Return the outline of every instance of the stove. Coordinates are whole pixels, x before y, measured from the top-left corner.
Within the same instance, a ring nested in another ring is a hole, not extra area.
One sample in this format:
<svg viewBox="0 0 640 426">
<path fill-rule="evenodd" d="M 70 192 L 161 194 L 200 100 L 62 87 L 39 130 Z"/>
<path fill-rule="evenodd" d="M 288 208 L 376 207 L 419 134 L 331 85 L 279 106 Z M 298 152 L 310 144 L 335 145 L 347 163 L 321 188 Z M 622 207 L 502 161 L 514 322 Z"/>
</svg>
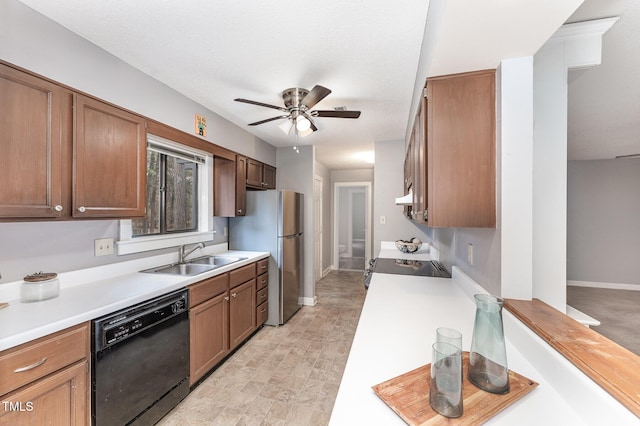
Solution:
<svg viewBox="0 0 640 426">
<path fill-rule="evenodd" d="M 370 268 L 364 272 L 365 277 L 364 282 L 367 289 L 371 279 L 372 273 L 378 273 L 419 276 L 434 277 L 451 278 L 450 274 L 440 262 L 433 260 L 429 261 L 401 259 L 378 258 L 370 260 Z"/>
</svg>

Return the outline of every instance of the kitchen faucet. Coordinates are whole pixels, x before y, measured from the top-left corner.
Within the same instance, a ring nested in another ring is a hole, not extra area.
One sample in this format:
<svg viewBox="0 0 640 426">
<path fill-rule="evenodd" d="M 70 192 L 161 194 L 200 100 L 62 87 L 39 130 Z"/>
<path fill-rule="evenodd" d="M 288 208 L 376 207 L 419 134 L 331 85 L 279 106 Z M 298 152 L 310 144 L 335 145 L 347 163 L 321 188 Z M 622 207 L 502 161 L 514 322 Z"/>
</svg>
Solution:
<svg viewBox="0 0 640 426">
<path fill-rule="evenodd" d="M 196 250 L 199 249 L 203 249 L 205 246 L 203 242 L 199 242 L 195 246 L 188 250 L 185 250 L 187 245 L 186 244 L 179 247 L 179 263 L 184 263 L 185 260 L 187 256 L 188 256 Z"/>
</svg>

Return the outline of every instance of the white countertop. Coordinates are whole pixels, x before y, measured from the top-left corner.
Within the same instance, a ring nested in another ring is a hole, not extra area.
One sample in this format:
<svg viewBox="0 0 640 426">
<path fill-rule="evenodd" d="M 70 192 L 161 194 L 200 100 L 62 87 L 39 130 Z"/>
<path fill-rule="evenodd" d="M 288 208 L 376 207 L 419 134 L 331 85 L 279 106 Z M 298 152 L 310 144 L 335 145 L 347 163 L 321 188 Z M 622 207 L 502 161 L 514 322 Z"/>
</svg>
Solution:
<svg viewBox="0 0 640 426">
<path fill-rule="evenodd" d="M 19 290 L 20 282 L 9 283 L 0 285 L 0 301 L 9 301 L 9 306 L 0 310 L 0 351 L 29 341 L 86 321 L 91 320 L 138 303 L 173 291 L 202 280 L 231 270 L 269 256 L 269 252 L 226 251 L 226 244 L 208 247 L 201 254 L 223 254 L 247 258 L 244 260 L 215 269 L 209 272 L 189 277 L 173 275 L 142 273 L 137 271 L 176 262 L 178 256 L 174 254 L 164 255 L 119 263 L 77 271 L 59 274 L 60 286 L 60 295 L 55 298 L 37 302 L 21 303 L 19 299 Z"/>
<path fill-rule="evenodd" d="M 379 258 L 402 259 L 423 261 L 438 260 L 438 251 L 427 243 L 423 242 L 422 246 L 415 253 L 404 253 L 397 249 L 394 241 L 382 241 L 379 254 L 378 255 Z"/>
<path fill-rule="evenodd" d="M 368 291 L 330 421 L 331 425 L 369 424 L 374 425 L 401 425 L 405 423 L 373 391 L 371 387 L 431 362 L 431 346 L 435 339 L 436 327 L 445 326 L 460 330 L 463 335 L 463 350 L 469 351 L 474 323 L 475 305 L 472 299 L 474 293 L 487 293 L 457 268 L 453 268 L 453 279 L 391 275 L 374 273 Z M 638 419 L 630 412 L 516 319 L 509 312 L 503 311 L 509 368 L 539 383 L 530 393 L 488 421 L 489 425 L 525 425 L 638 424 Z"/>
</svg>

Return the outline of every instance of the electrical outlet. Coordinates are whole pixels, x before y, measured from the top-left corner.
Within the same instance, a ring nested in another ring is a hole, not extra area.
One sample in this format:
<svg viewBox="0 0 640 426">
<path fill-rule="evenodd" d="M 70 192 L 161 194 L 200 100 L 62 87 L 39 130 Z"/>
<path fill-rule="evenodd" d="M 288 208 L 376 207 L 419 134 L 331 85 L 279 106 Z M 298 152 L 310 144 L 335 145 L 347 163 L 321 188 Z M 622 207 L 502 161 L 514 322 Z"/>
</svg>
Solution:
<svg viewBox="0 0 640 426">
<path fill-rule="evenodd" d="M 467 260 L 467 261 L 469 265 L 473 265 L 473 245 L 470 243 L 468 243 Z"/>
<path fill-rule="evenodd" d="M 380 223 L 381 225 L 385 225 L 386 223 L 386 216 L 380 216 Z"/>
<path fill-rule="evenodd" d="M 114 238 L 105 238 L 103 239 L 98 239 L 94 240 L 94 256 L 100 256 L 109 255 L 114 253 Z"/>
</svg>

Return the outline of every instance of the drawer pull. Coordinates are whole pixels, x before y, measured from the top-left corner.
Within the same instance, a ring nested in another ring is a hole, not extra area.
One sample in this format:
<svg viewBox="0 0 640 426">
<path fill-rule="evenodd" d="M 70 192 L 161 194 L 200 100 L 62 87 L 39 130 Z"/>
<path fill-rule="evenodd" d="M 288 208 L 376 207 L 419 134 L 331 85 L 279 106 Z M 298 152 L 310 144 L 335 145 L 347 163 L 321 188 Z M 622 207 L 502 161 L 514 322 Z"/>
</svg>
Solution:
<svg viewBox="0 0 640 426">
<path fill-rule="evenodd" d="M 267 267 L 267 265 L 263 265 L 262 264 L 261 269 L 266 269 Z"/>
<path fill-rule="evenodd" d="M 261 313 L 267 312 L 266 311 L 266 309 L 264 308 L 262 308 L 260 312 Z"/>
<path fill-rule="evenodd" d="M 35 368 L 43 364 L 47 361 L 46 357 L 30 365 L 23 367 L 18 368 L 14 370 L 14 373 L 18 373 L 30 370 Z"/>
<path fill-rule="evenodd" d="M 265 299 L 267 297 L 266 294 L 262 294 L 261 297 L 261 299 Z"/>
</svg>

